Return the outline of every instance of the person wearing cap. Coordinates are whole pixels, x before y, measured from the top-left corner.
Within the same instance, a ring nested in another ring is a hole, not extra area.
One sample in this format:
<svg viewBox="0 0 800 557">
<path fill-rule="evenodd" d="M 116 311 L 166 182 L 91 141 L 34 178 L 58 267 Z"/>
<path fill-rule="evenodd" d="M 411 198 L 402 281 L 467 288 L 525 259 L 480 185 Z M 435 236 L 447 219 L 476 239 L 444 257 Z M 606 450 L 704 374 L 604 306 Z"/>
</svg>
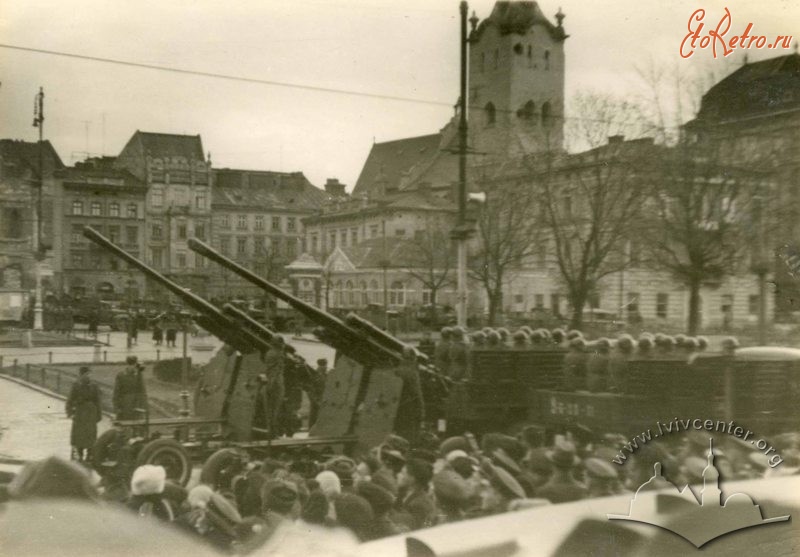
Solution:
<svg viewBox="0 0 800 557">
<path fill-rule="evenodd" d="M 395 503 L 395 496 L 388 490 L 370 481 L 367 481 L 358 483 L 355 493 L 366 500 L 371 506 L 373 513 L 373 519 L 372 532 L 375 539 L 395 535 L 402 533 L 403 529 L 392 519 L 390 515 Z"/>
<path fill-rule="evenodd" d="M 147 400 L 142 373 L 143 367 L 139 364 L 136 356 L 127 356 L 125 369 L 116 376 L 115 381 L 112 400 L 117 420 L 134 420 L 140 418 L 138 410 L 146 408 Z"/>
<path fill-rule="evenodd" d="M 313 371 L 308 393 L 310 402 L 309 419 L 309 429 L 315 424 L 318 418 L 324 394 L 326 380 L 328 372 L 328 360 L 324 358 L 317 359 L 317 366 Z"/>
<path fill-rule="evenodd" d="M 435 524 L 436 518 L 436 508 L 429 494 L 429 489 L 433 473 L 433 468 L 429 462 L 413 458 L 408 460 L 398 476 L 398 485 L 401 491 L 400 511 L 398 515 L 398 522 L 405 525 L 411 530 L 429 527 Z"/>
<path fill-rule="evenodd" d="M 471 343 L 471 349 L 479 349 L 485 346 L 487 341 L 486 334 L 482 331 L 476 331 L 470 335 Z"/>
<path fill-rule="evenodd" d="M 608 462 L 599 458 L 594 457 L 584 460 L 584 467 L 586 474 L 588 492 L 590 497 L 600 497 L 616 495 L 622 492 L 621 486 L 619 482 L 619 477 L 615 468 Z"/>
<path fill-rule="evenodd" d="M 372 508 L 367 500 L 360 496 L 352 493 L 344 493 L 336 499 L 333 504 L 335 511 L 337 524 L 352 531 L 355 534 L 359 541 L 364 542 L 375 539 L 374 524 L 374 517 Z"/>
<path fill-rule="evenodd" d="M 536 491 L 537 497 L 546 499 L 555 504 L 579 500 L 586 497 L 588 493 L 586 486 L 574 479 L 573 470 L 581 461 L 577 456 L 575 447 L 570 441 L 558 441 L 553 449 L 547 452 L 547 457 L 553 467 L 553 473 L 549 480 Z"/>
<path fill-rule="evenodd" d="M 416 350 L 410 346 L 404 346 L 403 351 L 403 361 L 396 368 L 395 373 L 403 382 L 394 423 L 394 431 L 399 435 L 413 442 L 419 433 L 425 418 L 425 408 Z"/>
<path fill-rule="evenodd" d="M 434 352 L 434 362 L 439 372 L 446 376 L 450 376 L 450 353 L 451 335 L 452 329 L 448 327 L 441 328 L 440 341 L 436 344 Z"/>
<path fill-rule="evenodd" d="M 512 502 L 526 498 L 526 494 L 523 488 L 511 474 L 503 468 L 492 464 L 488 459 L 484 459 L 481 469 L 488 481 L 484 483 L 481 493 L 481 510 L 483 514 L 493 514 L 507 512 Z"/>
<path fill-rule="evenodd" d="M 201 538 L 220 551 L 230 552 L 232 545 L 239 539 L 240 534 L 238 529 L 242 522 L 242 518 L 233 504 L 220 494 L 214 491 L 208 485 L 200 484 L 192 489 L 188 494 L 186 502 L 188 510 L 177 517 L 175 522 L 177 526 Z"/>
<path fill-rule="evenodd" d="M 654 340 L 650 335 L 642 334 L 639 338 L 637 345 L 638 351 L 637 349 L 636 357 L 640 359 L 651 359 L 654 357 L 654 353 L 653 349 L 654 345 Z"/>
<path fill-rule="evenodd" d="M 66 402 L 66 416 L 72 419 L 70 442 L 72 449 L 72 455 L 75 460 L 84 461 L 91 459 L 90 452 L 97 438 L 97 424 L 102 418 L 100 392 L 99 387 L 89 378 L 90 368 L 86 366 L 80 367 L 78 380 L 73 384 Z"/>
</svg>

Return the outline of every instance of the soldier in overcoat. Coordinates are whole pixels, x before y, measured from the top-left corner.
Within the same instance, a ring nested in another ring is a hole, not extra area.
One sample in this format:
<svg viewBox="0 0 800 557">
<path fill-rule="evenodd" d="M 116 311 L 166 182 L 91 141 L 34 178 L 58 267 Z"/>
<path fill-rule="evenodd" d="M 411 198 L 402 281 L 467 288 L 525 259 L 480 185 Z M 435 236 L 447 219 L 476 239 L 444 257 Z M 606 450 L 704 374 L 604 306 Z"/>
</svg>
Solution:
<svg viewBox="0 0 800 557">
<path fill-rule="evenodd" d="M 97 423 L 102 419 L 100 391 L 98 386 L 89 378 L 90 368 L 84 366 L 80 368 L 78 380 L 73 384 L 66 405 L 66 414 L 72 421 L 70 440 L 73 458 L 80 461 L 88 460 L 91 456 L 90 452 L 97 438 Z"/>
</svg>

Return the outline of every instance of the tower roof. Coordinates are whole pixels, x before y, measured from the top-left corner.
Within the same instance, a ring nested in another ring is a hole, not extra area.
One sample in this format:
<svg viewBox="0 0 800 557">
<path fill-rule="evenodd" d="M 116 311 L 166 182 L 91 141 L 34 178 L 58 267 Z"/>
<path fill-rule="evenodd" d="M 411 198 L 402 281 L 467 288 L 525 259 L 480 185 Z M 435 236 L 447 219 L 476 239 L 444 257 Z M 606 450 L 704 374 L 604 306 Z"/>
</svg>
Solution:
<svg viewBox="0 0 800 557">
<path fill-rule="evenodd" d="M 562 40 L 568 37 L 562 27 L 555 25 L 549 21 L 535 1 L 497 1 L 490 15 L 480 23 L 475 32 L 475 38 L 479 39 L 485 29 L 492 25 L 496 26 L 501 35 L 515 34 L 524 34 L 533 24 L 541 24 L 547 29 L 553 39 Z"/>
</svg>

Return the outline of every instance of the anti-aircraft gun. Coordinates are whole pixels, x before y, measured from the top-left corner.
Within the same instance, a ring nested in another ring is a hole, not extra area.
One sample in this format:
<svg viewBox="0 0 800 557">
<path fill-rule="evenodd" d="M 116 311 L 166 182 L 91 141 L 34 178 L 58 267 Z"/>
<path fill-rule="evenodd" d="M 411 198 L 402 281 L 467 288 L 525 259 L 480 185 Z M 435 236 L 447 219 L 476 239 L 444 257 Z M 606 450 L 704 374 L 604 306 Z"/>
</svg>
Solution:
<svg viewBox="0 0 800 557">
<path fill-rule="evenodd" d="M 271 375 L 270 363 L 285 357 L 299 358 L 294 347 L 284 343 L 281 337 L 237 308 L 227 305 L 222 310 L 143 263 L 91 228 L 87 226 L 83 232 L 85 237 L 135 268 L 179 298 L 192 311 L 196 322 L 225 343 L 205 367 L 194 396 L 194 417 L 149 419 L 147 413 L 142 420 L 116 420 L 114 428 L 100 436 L 94 450 L 94 463 L 100 474 L 111 473 L 124 478 L 138 465 L 152 463 L 164 465 L 170 478 L 185 484 L 189 480 L 192 456 L 203 458 L 216 450 L 231 446 L 259 455 L 284 448 L 318 446 L 350 446 L 356 438 L 346 435 L 321 437 L 317 435 L 307 439 L 276 439 L 264 403 L 263 393 L 268 389 Z"/>
<path fill-rule="evenodd" d="M 190 249 L 229 270 L 276 298 L 283 301 L 317 326 L 314 332 L 318 339 L 337 350 L 335 364 L 326 381 L 325 394 L 317 421 L 311 430 L 312 435 L 335 436 L 353 432 L 364 446 L 374 446 L 396 427 L 394 423 L 402 387 L 402 381 L 396 372 L 400 366 L 406 365 L 404 354 L 407 346 L 399 340 L 352 313 L 342 320 L 298 298 L 219 253 L 205 243 L 192 239 L 188 241 Z M 415 357 L 428 409 L 440 408 L 451 381 L 437 372 L 426 355 L 416 352 Z M 428 411 L 429 416 L 436 413 Z"/>
</svg>

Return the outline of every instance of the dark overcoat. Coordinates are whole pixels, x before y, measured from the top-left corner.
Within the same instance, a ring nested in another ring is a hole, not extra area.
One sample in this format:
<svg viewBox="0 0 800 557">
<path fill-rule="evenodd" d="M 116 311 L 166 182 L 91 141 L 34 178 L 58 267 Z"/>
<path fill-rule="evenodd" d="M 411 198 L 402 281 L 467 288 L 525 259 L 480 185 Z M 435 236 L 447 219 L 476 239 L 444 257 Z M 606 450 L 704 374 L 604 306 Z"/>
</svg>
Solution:
<svg viewBox="0 0 800 557">
<path fill-rule="evenodd" d="M 67 415 L 72 418 L 71 439 L 71 446 L 81 449 L 87 449 L 93 446 L 97 437 L 97 423 L 102 418 L 101 409 L 100 392 L 98 386 L 86 377 L 81 377 L 73 384 L 67 401 L 66 408 Z"/>
</svg>

